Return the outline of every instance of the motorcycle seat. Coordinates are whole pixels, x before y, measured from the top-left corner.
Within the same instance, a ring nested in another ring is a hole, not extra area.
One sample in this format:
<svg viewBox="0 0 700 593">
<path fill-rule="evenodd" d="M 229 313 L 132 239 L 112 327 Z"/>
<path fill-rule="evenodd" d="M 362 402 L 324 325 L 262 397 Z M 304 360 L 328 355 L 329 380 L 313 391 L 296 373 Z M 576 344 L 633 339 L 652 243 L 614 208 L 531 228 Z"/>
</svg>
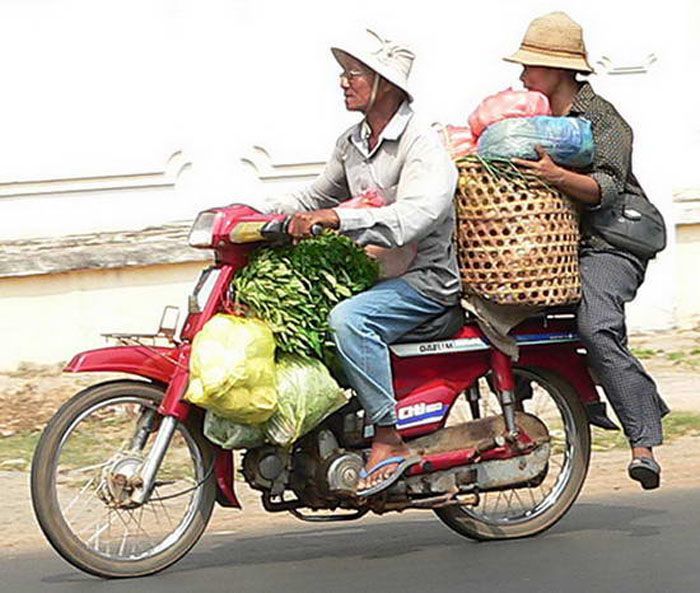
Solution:
<svg viewBox="0 0 700 593">
<path fill-rule="evenodd" d="M 449 308 L 443 313 L 423 323 L 400 338 L 394 343 L 401 344 L 444 340 L 454 337 L 471 317 L 458 303 Z M 545 309 L 531 316 L 528 320 L 540 320 L 544 318 L 571 317 L 575 316 L 577 305 L 565 305 Z"/>
<path fill-rule="evenodd" d="M 464 326 L 467 314 L 462 308 L 461 305 L 457 304 L 447 309 L 439 315 L 425 322 L 409 332 L 396 341 L 397 344 L 408 343 L 413 343 L 448 339 L 456 335 L 459 330 Z"/>
</svg>

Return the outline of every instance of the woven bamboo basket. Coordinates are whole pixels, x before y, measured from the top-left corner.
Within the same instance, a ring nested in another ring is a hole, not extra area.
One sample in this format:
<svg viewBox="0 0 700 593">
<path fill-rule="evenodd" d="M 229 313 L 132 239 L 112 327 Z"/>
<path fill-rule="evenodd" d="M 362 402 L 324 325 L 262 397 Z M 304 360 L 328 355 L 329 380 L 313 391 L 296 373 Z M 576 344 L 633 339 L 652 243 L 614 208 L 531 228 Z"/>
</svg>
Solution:
<svg viewBox="0 0 700 593">
<path fill-rule="evenodd" d="M 485 162 L 473 156 L 457 162 L 459 173 L 459 183 L 456 195 L 457 227 L 456 239 L 463 289 L 498 304 L 540 306 L 544 307 L 574 303 L 580 299 L 581 290 L 578 262 L 579 229 L 577 211 L 570 200 L 535 177 L 527 174 L 509 163 Z"/>
</svg>

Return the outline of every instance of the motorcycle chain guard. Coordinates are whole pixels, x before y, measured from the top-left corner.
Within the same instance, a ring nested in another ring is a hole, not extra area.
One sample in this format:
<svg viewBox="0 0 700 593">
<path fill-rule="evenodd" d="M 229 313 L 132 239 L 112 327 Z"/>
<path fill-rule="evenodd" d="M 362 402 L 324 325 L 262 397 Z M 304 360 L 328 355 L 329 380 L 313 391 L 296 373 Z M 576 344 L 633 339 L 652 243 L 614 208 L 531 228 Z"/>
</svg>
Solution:
<svg viewBox="0 0 700 593">
<path fill-rule="evenodd" d="M 445 428 L 426 436 L 415 439 L 409 442 L 411 448 L 422 457 L 426 457 L 459 450 L 473 449 L 480 454 L 493 449 L 503 444 L 506 429 L 503 417 L 499 415 L 471 421 L 465 422 L 455 426 Z M 549 442 L 550 436 L 545 425 L 535 416 L 521 412 L 516 412 L 516 423 L 521 432 L 525 434 L 534 446 Z"/>
</svg>

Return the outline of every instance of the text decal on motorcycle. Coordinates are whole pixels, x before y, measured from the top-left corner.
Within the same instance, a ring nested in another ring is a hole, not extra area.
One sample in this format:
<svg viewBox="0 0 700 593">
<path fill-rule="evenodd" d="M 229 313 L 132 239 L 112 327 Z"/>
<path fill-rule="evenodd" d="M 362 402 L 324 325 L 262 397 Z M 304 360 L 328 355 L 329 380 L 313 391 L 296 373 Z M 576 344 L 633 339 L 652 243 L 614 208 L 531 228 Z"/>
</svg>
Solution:
<svg viewBox="0 0 700 593">
<path fill-rule="evenodd" d="M 402 429 L 421 425 L 430 424 L 441 421 L 448 408 L 445 404 L 439 402 L 435 403 L 418 403 L 398 408 L 398 427 Z"/>
<path fill-rule="evenodd" d="M 430 342 L 399 344 L 391 345 L 390 349 L 394 355 L 401 357 L 422 356 L 445 353 L 484 351 L 490 348 L 488 341 L 482 338 L 464 338 L 460 339 Z M 569 332 L 523 334 L 514 336 L 519 346 L 549 345 L 553 344 L 575 342 L 579 339 L 576 333 Z"/>
</svg>

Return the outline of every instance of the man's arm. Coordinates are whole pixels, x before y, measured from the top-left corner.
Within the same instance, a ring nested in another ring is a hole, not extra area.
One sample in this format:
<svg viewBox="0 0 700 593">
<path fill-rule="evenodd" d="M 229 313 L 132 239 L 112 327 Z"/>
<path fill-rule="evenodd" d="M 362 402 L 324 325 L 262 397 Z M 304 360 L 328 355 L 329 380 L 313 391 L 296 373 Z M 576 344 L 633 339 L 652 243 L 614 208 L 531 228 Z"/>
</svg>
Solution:
<svg viewBox="0 0 700 593">
<path fill-rule="evenodd" d="M 339 230 L 362 245 L 372 244 L 384 247 L 398 247 L 421 240 L 429 234 L 451 210 L 457 178 L 457 172 L 436 135 L 426 134 L 417 138 L 409 149 L 408 154 L 400 175 L 396 202 L 384 207 L 360 209 L 335 209 L 339 222 Z"/>
<path fill-rule="evenodd" d="M 337 142 L 331 157 L 317 179 L 308 187 L 268 200 L 267 204 L 270 211 L 285 214 L 291 214 L 301 211 L 309 211 L 334 207 L 349 197 L 349 193 L 343 163 L 342 139 Z"/>
</svg>

